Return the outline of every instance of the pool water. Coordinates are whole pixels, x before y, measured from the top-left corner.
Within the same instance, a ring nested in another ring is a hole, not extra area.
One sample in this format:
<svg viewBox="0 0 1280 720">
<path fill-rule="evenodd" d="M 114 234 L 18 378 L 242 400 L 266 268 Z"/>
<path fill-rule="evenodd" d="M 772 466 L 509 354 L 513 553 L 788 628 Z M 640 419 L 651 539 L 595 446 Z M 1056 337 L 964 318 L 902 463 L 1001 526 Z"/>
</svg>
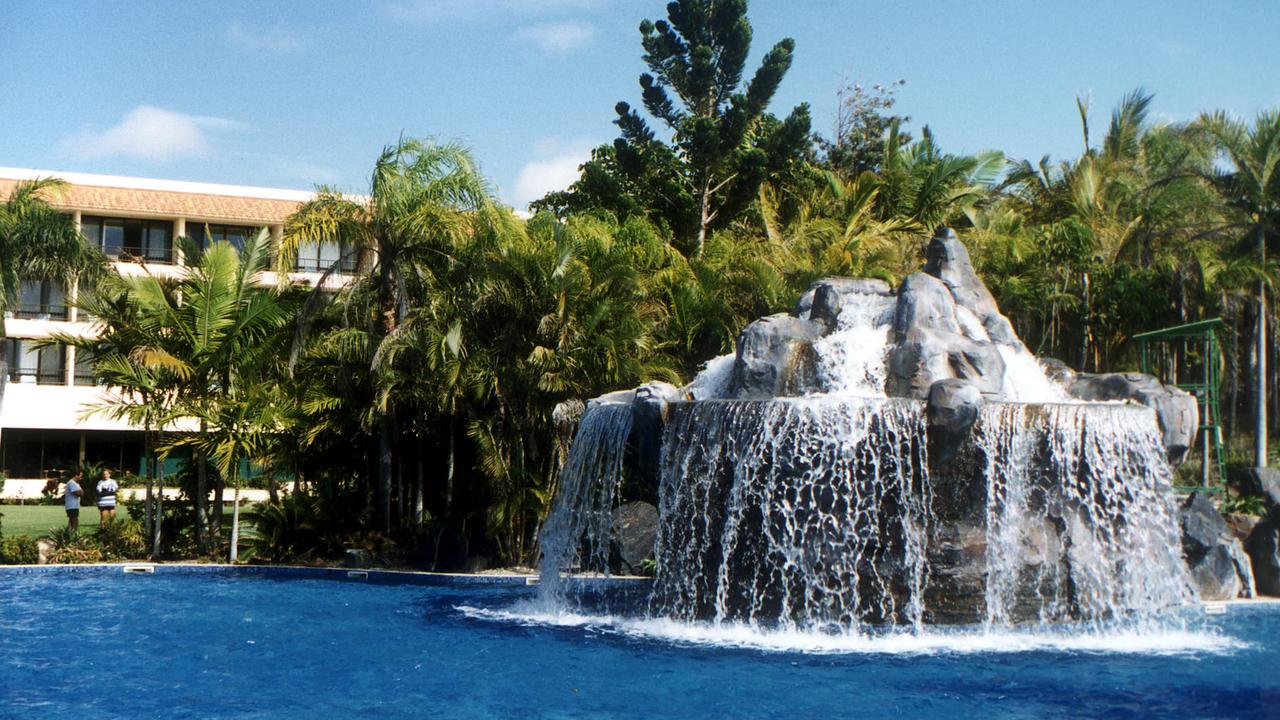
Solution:
<svg viewBox="0 0 1280 720">
<path fill-rule="evenodd" d="M 756 633 L 603 617 L 551 616 L 530 608 L 531 587 L 493 585 L 394 585 L 230 572 L 126 575 L 115 569 L 77 572 L 0 572 L 0 717 L 7 718 L 495 718 L 783 718 L 1140 717 L 1187 718 L 1280 717 L 1280 606 L 1231 606 L 1224 615 L 1196 617 L 1185 631 L 1126 637 L 987 635 L 975 631 L 867 639 Z"/>
</svg>

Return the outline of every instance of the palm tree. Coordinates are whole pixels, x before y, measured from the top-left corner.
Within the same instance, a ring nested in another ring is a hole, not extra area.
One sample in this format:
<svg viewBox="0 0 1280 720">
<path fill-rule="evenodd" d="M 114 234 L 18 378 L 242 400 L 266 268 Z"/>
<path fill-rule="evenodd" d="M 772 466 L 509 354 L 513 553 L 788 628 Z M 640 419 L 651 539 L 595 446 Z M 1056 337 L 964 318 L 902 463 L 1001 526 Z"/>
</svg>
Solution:
<svg viewBox="0 0 1280 720">
<path fill-rule="evenodd" d="M 1203 115 L 1199 124 L 1215 140 L 1231 166 L 1230 171 L 1219 173 L 1214 182 L 1228 202 L 1244 216 L 1247 229 L 1255 235 L 1258 265 L 1266 272 L 1266 237 L 1268 226 L 1275 222 L 1280 203 L 1280 109 L 1259 113 L 1252 127 L 1221 112 Z M 1269 279 L 1264 277 L 1257 282 L 1257 312 L 1255 334 L 1256 379 L 1254 464 L 1264 468 L 1267 464 L 1267 395 L 1266 362 L 1267 345 L 1266 318 L 1267 311 L 1266 290 Z"/>
<path fill-rule="evenodd" d="M 329 188 L 321 188 L 315 199 L 303 205 L 286 223 L 279 259 L 282 268 L 289 269 L 301 244 L 334 243 L 360 258 L 366 284 L 372 287 L 375 302 L 367 317 L 375 348 L 396 330 L 412 305 L 406 279 L 410 274 L 429 275 L 456 262 L 457 249 L 471 233 L 476 214 L 490 204 L 488 190 L 469 152 L 459 144 L 404 139 L 385 149 L 375 164 L 368 197 L 351 197 Z M 376 415 L 379 443 L 377 510 L 382 533 L 390 534 L 395 402 Z M 346 292 L 346 302 L 362 301 L 364 293 Z"/>
<path fill-rule="evenodd" d="M 158 436 L 170 421 L 175 393 L 191 378 L 186 364 L 174 358 L 166 347 L 165 327 L 145 319 L 156 311 L 155 302 L 173 303 L 174 284 L 146 275 L 146 280 L 109 274 L 77 296 L 76 305 L 82 312 L 94 318 L 98 331 L 91 336 L 54 333 L 51 341 L 76 347 L 82 356 L 91 360 L 95 375 L 109 387 L 109 400 L 98 406 L 86 408 L 86 414 L 103 414 L 144 428 L 145 490 L 144 532 L 152 541 L 153 556 L 158 554 L 161 535 L 160 516 L 153 492 L 157 471 L 156 453 Z M 136 288 L 145 281 L 150 292 L 137 292 Z"/>
<path fill-rule="evenodd" d="M 4 315 L 18 304 L 23 281 L 31 278 L 56 280 L 69 287 L 78 280 L 87 280 L 101 273 L 106 263 L 101 254 L 82 238 L 69 214 L 59 211 L 48 200 L 65 188 L 65 182 L 54 177 L 18 182 L 0 208 L 0 342 L 6 337 Z M 0 407 L 2 407 L 8 375 L 7 359 L 0 352 Z"/>
<path fill-rule="evenodd" d="M 158 448 L 163 455 L 182 445 L 194 448 L 199 456 L 212 454 L 225 479 L 232 481 L 238 503 L 231 535 L 237 537 L 240 463 L 264 455 L 262 437 L 270 432 L 248 422 L 274 407 L 264 402 L 256 384 L 277 382 L 263 379 L 283 356 L 286 343 L 284 330 L 293 316 L 279 285 L 263 282 L 261 275 L 269 266 L 267 233 L 264 228 L 238 251 L 228 242 L 216 242 L 204 249 L 186 237 L 180 240 L 188 271 L 175 281 L 146 274 L 105 282 L 102 290 L 86 299 L 86 307 L 99 316 L 104 328 L 96 338 L 64 338 L 91 353 L 96 372 L 121 389 L 101 410 L 142 423 L 150 435 L 180 423 L 199 423 L 198 430 L 174 436 Z M 203 502 L 196 503 L 197 528 L 205 524 Z M 158 549 L 158 521 L 152 538 Z M 197 490 L 197 501 L 208 491 L 202 487 Z M 231 556 L 234 561 L 238 550 L 232 542 Z M 233 455 L 236 462 L 229 471 L 227 464 Z"/>
</svg>

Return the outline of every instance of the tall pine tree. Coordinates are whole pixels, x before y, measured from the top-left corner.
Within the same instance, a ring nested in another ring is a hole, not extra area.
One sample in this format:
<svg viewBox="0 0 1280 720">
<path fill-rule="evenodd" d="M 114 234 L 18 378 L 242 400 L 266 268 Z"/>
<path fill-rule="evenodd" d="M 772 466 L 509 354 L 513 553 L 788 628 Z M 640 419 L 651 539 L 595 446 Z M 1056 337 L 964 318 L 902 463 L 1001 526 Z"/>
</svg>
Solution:
<svg viewBox="0 0 1280 720">
<path fill-rule="evenodd" d="M 645 61 L 652 72 L 639 76 L 644 109 L 668 128 L 671 143 L 659 138 L 646 119 L 624 101 L 615 106 L 620 136 L 611 146 L 599 146 L 582 169 L 582 176 L 567 191 L 548 195 L 534 205 L 562 213 L 604 208 L 620 216 L 644 214 L 673 233 L 677 247 L 688 256 L 699 256 L 710 231 L 727 226 L 755 197 L 763 180 L 806 152 L 810 121 L 807 104 L 796 107 L 784 121 L 765 112 L 792 60 L 794 40 L 782 39 L 767 54 L 745 87 L 743 77 L 752 36 L 745 0 L 678 0 L 667 5 L 668 20 L 643 21 L 640 26 Z"/>
</svg>

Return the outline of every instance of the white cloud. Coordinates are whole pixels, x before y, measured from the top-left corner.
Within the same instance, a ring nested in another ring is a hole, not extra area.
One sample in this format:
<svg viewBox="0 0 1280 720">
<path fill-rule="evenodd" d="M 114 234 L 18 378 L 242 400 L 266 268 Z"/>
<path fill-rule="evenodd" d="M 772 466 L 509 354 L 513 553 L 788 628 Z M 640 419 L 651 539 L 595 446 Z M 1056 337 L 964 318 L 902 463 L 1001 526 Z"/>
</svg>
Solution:
<svg viewBox="0 0 1280 720">
<path fill-rule="evenodd" d="M 594 8 L 601 4 L 601 0 L 394 0 L 383 5 L 383 12 L 395 20 L 424 24 L 468 22 L 497 17 L 521 16 L 526 17 L 566 11 Z"/>
<path fill-rule="evenodd" d="M 281 28 L 257 28 L 247 27 L 237 20 L 229 25 L 226 32 L 226 40 L 232 47 L 245 52 L 283 55 L 300 53 L 304 47 L 302 40 L 294 32 Z"/>
<path fill-rule="evenodd" d="M 596 32 L 594 27 L 586 23 L 575 21 L 566 21 L 562 22 L 540 23 L 520 28 L 513 36 L 516 40 L 533 43 L 545 52 L 567 52 L 588 45 L 594 41 Z"/>
<path fill-rule="evenodd" d="M 63 139 L 58 148 L 61 154 L 85 160 L 113 157 L 161 163 L 190 158 L 204 158 L 213 155 L 213 146 L 207 135 L 207 131 L 244 129 L 244 123 L 220 118 L 195 116 L 148 105 L 140 105 L 127 113 L 121 122 L 104 130 L 86 130 Z"/>
<path fill-rule="evenodd" d="M 563 190 L 577 180 L 580 174 L 579 166 L 588 160 L 594 144 L 586 140 L 577 140 L 569 142 L 548 138 L 535 142 L 534 153 L 540 157 L 525 164 L 518 173 L 513 194 L 513 205 L 517 208 L 522 208 L 552 191 Z"/>
</svg>

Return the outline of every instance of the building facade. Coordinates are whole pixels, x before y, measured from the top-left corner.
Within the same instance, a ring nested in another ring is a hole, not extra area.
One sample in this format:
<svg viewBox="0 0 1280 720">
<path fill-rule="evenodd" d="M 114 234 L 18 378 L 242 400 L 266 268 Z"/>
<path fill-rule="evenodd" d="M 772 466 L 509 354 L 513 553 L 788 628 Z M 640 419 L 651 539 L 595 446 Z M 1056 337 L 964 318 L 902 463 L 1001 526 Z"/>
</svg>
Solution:
<svg viewBox="0 0 1280 720">
<path fill-rule="evenodd" d="M 2 349 L 8 364 L 8 381 L 0 411 L 0 468 L 11 480 L 32 480 L 56 477 L 77 464 L 96 463 L 125 472 L 139 473 L 142 468 L 142 436 L 140 428 L 89 410 L 102 404 L 110 390 L 99 385 L 88 363 L 76 357 L 75 348 L 60 346 L 37 348 L 34 342 L 58 332 L 77 336 L 96 332 L 91 318 L 80 317 L 73 303 L 77 288 L 64 288 L 54 281 L 31 278 L 24 282 L 19 303 L 5 316 L 6 334 Z M 184 262 L 175 239 L 186 235 L 203 245 L 220 239 L 239 244 L 265 227 L 278 242 L 286 218 L 314 194 L 302 191 L 5 168 L 0 168 L 0 199 L 7 198 L 17 183 L 41 177 L 58 177 L 69 183 L 64 191 L 47 200 L 69 214 L 86 240 L 102 250 L 119 273 L 173 276 L 182 273 Z M 355 265 L 335 245 L 301 247 L 292 280 L 307 284 L 324 283 L 334 289 L 344 284 Z M 322 272 L 342 259 L 341 271 L 325 278 Z M 14 486 L 4 494 L 14 496 Z"/>
</svg>

